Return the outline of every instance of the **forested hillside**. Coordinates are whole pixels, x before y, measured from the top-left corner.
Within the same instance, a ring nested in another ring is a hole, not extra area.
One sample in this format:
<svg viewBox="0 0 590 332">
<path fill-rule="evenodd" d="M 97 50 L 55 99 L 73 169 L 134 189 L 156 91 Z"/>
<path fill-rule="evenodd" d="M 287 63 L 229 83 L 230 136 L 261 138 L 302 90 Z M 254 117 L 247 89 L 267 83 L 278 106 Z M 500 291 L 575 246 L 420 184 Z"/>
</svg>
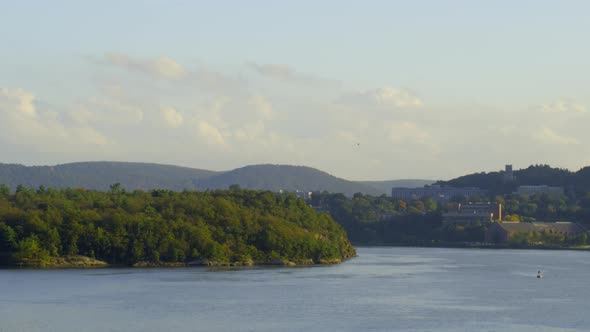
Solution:
<svg viewBox="0 0 590 332">
<path fill-rule="evenodd" d="M 590 167 L 586 167 L 574 172 L 565 169 L 553 168 L 548 165 L 532 165 L 526 168 L 514 171 L 515 178 L 514 181 L 506 182 L 503 181 L 503 171 L 497 172 L 484 172 L 471 174 L 463 176 L 447 181 L 441 181 L 437 183 L 459 187 L 478 187 L 489 191 L 492 195 L 497 194 L 508 194 L 513 192 L 518 186 L 525 185 L 543 185 L 563 187 L 569 195 L 576 195 L 580 196 L 590 191 Z"/>
<path fill-rule="evenodd" d="M 308 191 L 327 191 L 337 193 L 341 193 L 351 196 L 355 193 L 359 192 L 377 195 L 381 194 L 379 190 L 368 185 L 339 178 L 313 168 L 302 166 L 278 165 L 255 165 L 241 168 L 197 181 L 197 188 L 225 189 L 234 184 L 239 184 L 242 188 L 253 189 L 261 189 L 275 191 L 281 190 L 293 191 L 297 190 Z"/>
<path fill-rule="evenodd" d="M 302 166 L 278 165 L 258 165 L 248 166 L 229 171 L 221 172 L 158 164 L 115 162 L 85 162 L 50 166 L 27 166 L 12 164 L 0 164 L 0 183 L 8 185 L 13 191 L 19 184 L 34 189 L 40 186 L 59 188 L 82 188 L 94 190 L 108 190 L 109 184 L 118 183 L 128 190 L 141 190 L 164 189 L 179 191 L 186 190 L 228 189 L 230 185 L 237 184 L 244 188 L 259 190 L 283 191 L 325 191 L 344 194 L 351 196 L 358 191 L 367 194 L 378 195 L 383 193 L 383 182 L 377 181 L 374 186 L 359 182 L 345 180 L 313 168 Z M 391 188 L 385 190 L 390 193 Z"/>
<path fill-rule="evenodd" d="M 167 165 L 143 163 L 109 162 L 81 162 L 52 166 L 26 166 L 14 164 L 0 164 L 0 184 L 5 184 L 13 190 L 20 184 L 30 188 L 37 188 L 42 185 L 46 187 L 59 188 L 81 188 L 97 190 L 108 190 L 110 184 L 119 183 L 125 188 L 130 190 L 137 189 L 147 190 L 152 189 L 165 189 L 176 190 L 191 189 L 195 188 L 195 183 L 198 179 L 218 174 L 212 171 Z"/>
<path fill-rule="evenodd" d="M 47 189 L 43 187 L 33 190 L 21 186 L 12 195 L 6 186 L 0 186 L 0 261 L 5 264 L 24 263 L 42 265 L 53 257 L 73 255 L 83 255 L 115 264 L 131 265 L 138 262 L 182 262 L 205 260 L 219 264 L 251 264 L 281 260 L 299 263 L 335 262 L 356 255 L 342 228 L 325 213 L 318 213 L 293 195 L 278 195 L 272 192 L 243 190 L 199 192 L 176 192 L 164 190 L 125 192 L 118 184 L 112 186 L 110 191 L 102 192 L 79 189 Z"/>
</svg>

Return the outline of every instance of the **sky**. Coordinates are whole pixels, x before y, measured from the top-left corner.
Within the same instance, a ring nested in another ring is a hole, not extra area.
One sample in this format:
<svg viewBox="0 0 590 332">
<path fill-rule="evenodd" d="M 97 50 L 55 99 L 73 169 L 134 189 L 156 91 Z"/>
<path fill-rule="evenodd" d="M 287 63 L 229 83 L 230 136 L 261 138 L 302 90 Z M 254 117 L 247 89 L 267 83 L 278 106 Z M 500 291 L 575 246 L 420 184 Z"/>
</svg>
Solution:
<svg viewBox="0 0 590 332">
<path fill-rule="evenodd" d="M 269 163 L 311 166 L 350 180 L 425 179 L 448 179 L 469 173 L 501 170 L 508 163 L 517 169 L 540 163 L 575 170 L 590 164 L 590 43 L 587 43 L 589 1 L 342 1 L 168 1 L 0 1 L 0 162 L 30 165 L 52 165 L 71 162 L 104 160 L 160 163 L 215 170 L 227 170 L 248 165 Z"/>
</svg>

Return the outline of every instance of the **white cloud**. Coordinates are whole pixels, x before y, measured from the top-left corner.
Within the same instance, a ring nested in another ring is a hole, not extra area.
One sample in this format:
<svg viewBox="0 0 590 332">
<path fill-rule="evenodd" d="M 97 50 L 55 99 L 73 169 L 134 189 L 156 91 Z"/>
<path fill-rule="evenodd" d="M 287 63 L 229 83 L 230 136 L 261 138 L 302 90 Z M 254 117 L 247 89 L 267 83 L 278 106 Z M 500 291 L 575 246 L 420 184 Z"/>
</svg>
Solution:
<svg viewBox="0 0 590 332">
<path fill-rule="evenodd" d="M 587 108 L 581 104 L 568 100 L 563 99 L 553 103 L 549 103 L 541 105 L 541 111 L 548 113 L 583 113 L 587 112 Z"/>
<path fill-rule="evenodd" d="M 210 144 L 222 146 L 226 145 L 226 142 L 222 133 L 219 129 L 210 123 L 203 120 L 197 122 L 196 130 L 197 128 L 197 134 L 208 143 Z"/>
<path fill-rule="evenodd" d="M 119 67 L 131 72 L 140 73 L 158 79 L 168 81 L 177 93 L 183 90 L 187 91 L 202 90 L 219 95 L 223 95 L 227 93 L 233 94 L 241 92 L 247 89 L 247 81 L 242 77 L 236 74 L 232 76 L 226 74 L 208 67 L 202 66 L 195 68 L 188 68 L 169 57 L 165 56 L 161 56 L 156 58 L 144 58 L 134 57 L 120 53 L 107 53 L 96 63 Z M 149 85 L 150 82 L 143 82 Z"/>
<path fill-rule="evenodd" d="M 175 109 L 171 107 L 162 107 L 160 110 L 162 116 L 166 124 L 170 127 L 174 128 L 178 127 L 182 125 L 184 120 L 182 114 L 181 114 Z"/>
<path fill-rule="evenodd" d="M 261 64 L 251 63 L 250 66 L 252 68 L 257 72 L 262 75 L 268 76 L 285 80 L 293 79 L 298 75 L 292 68 L 285 64 Z"/>
<path fill-rule="evenodd" d="M 102 146 L 106 145 L 110 142 L 106 137 L 96 130 L 92 128 L 88 127 L 82 127 L 78 128 L 71 128 L 70 130 L 71 132 L 70 137 L 76 137 L 81 139 L 81 142 L 91 145 Z"/>
<path fill-rule="evenodd" d="M 35 106 L 35 99 L 32 94 L 22 89 L 14 89 L 2 88 L 0 91 L 0 113 L 1 119 L 0 123 L 3 127 L 0 133 L 4 135 L 6 139 L 11 139 L 18 140 L 19 137 L 27 136 L 31 137 L 36 136 L 45 136 L 49 134 L 48 130 L 41 122 Z M 54 134 L 59 135 L 59 131 Z"/>
<path fill-rule="evenodd" d="M 531 136 L 535 139 L 543 143 L 549 144 L 564 145 L 576 145 L 580 142 L 575 138 L 562 135 L 559 134 L 553 130 L 547 127 L 545 127 L 537 131 L 533 132 Z"/>
<path fill-rule="evenodd" d="M 234 130 L 233 138 L 234 138 L 236 142 L 245 143 L 259 143 L 259 146 L 264 146 L 270 143 L 267 136 L 267 132 L 265 126 L 263 122 L 259 121 L 260 122 L 246 124 Z"/>
<path fill-rule="evenodd" d="M 177 80 L 182 78 L 187 75 L 187 70 L 181 65 L 169 57 L 163 56 L 153 59 L 143 59 L 133 58 L 121 53 L 107 53 L 104 58 L 107 63 L 131 70 L 139 71 L 157 78 L 161 78 L 173 80 Z"/>
<path fill-rule="evenodd" d="M 339 99 L 339 103 L 345 106 L 349 106 L 357 108 L 375 107 L 389 109 L 419 109 L 424 107 L 424 104 L 422 100 L 410 92 L 406 90 L 389 86 L 379 88 L 356 93 L 348 94 Z"/>
<path fill-rule="evenodd" d="M 95 129 L 86 125 L 70 127 L 64 123 L 58 113 L 54 112 L 38 110 L 35 104 L 35 98 L 33 94 L 22 89 L 15 89 L 1 88 L 0 93 L 0 140 L 20 144 L 29 144 L 40 151 L 46 148 L 58 150 L 63 149 L 77 149 L 92 146 L 101 146 L 109 143 L 107 138 Z"/>
<path fill-rule="evenodd" d="M 370 97 L 373 98 L 377 103 L 381 105 L 402 108 L 419 108 L 423 107 L 423 103 L 420 99 L 409 92 L 405 90 L 387 86 L 365 93 Z"/>
<path fill-rule="evenodd" d="M 36 110 L 34 104 L 34 96 L 30 93 L 21 89 L 14 89 L 0 88 L 0 111 L 6 112 L 15 111 L 28 116 L 35 117 L 36 115 Z"/>
<path fill-rule="evenodd" d="M 269 118 L 271 117 L 273 112 L 271 103 L 264 97 L 259 95 L 252 97 L 250 102 L 254 107 L 257 114 L 264 118 Z"/>
<path fill-rule="evenodd" d="M 76 122 L 82 124 L 134 124 L 139 123 L 143 120 L 145 115 L 142 107 L 131 102 L 106 96 L 94 97 L 78 103 L 73 110 L 69 112 L 70 118 Z"/>
<path fill-rule="evenodd" d="M 291 83 L 299 83 L 297 84 L 326 82 L 326 80 L 319 79 L 299 72 L 290 66 L 285 64 L 264 64 L 250 63 L 248 66 L 260 75 L 277 80 L 284 82 Z"/>
</svg>

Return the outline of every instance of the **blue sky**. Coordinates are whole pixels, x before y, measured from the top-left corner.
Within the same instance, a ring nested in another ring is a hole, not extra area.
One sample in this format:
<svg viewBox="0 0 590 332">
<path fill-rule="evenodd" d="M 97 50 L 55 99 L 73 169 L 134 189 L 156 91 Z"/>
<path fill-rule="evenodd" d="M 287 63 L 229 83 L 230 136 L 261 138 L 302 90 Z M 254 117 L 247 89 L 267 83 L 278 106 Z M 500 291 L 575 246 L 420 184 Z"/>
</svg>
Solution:
<svg viewBox="0 0 590 332">
<path fill-rule="evenodd" d="M 0 24 L 2 35 L 0 58 L 0 151 L 4 162 L 51 164 L 85 160 L 122 160 L 156 162 L 222 170 L 255 163 L 284 163 L 313 166 L 349 179 L 447 178 L 475 171 L 500 169 L 504 163 L 514 163 L 516 168 L 539 162 L 574 169 L 589 165 L 586 125 L 590 119 L 590 45 L 586 41 L 590 3 L 583 1 L 237 1 L 1 1 Z"/>
</svg>

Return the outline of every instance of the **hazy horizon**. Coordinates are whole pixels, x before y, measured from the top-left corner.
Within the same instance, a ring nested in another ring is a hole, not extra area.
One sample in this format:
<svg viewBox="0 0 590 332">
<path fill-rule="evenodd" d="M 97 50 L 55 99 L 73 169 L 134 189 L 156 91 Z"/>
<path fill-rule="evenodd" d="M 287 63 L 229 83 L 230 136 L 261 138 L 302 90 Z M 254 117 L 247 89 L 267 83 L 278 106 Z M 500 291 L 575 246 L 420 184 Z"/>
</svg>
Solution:
<svg viewBox="0 0 590 332">
<path fill-rule="evenodd" d="M 254 164 L 284 164 L 309 166 L 349 180 L 446 179 L 481 171 L 499 171 L 508 163 L 519 169 L 535 164 L 546 164 L 575 171 L 590 164 L 587 124 L 590 119 L 590 46 L 583 42 L 590 25 L 587 15 L 590 2 L 535 1 L 479 3 L 464 1 L 372 1 L 364 2 L 342 1 L 272 3 L 261 1 L 244 2 L 144 1 L 82 3 L 75 1 L 21 1 L 4 3 L 0 18 L 0 26 L 5 33 L 0 54 L 0 162 L 30 165 L 48 165 L 98 160 L 157 163 L 212 170 L 227 170 Z"/>
</svg>

